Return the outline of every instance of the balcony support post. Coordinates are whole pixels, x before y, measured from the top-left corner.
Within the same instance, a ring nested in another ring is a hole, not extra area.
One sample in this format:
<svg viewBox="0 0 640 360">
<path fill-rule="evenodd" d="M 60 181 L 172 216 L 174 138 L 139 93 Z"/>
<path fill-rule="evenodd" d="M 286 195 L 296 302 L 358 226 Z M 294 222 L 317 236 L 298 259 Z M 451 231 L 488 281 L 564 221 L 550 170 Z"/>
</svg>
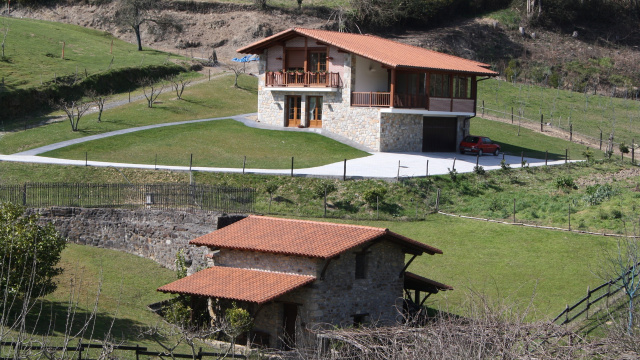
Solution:
<svg viewBox="0 0 640 360">
<path fill-rule="evenodd" d="M 393 108 L 394 108 L 395 89 L 396 79 L 396 69 L 392 67 L 391 72 L 390 91 L 390 107 Z"/>
</svg>

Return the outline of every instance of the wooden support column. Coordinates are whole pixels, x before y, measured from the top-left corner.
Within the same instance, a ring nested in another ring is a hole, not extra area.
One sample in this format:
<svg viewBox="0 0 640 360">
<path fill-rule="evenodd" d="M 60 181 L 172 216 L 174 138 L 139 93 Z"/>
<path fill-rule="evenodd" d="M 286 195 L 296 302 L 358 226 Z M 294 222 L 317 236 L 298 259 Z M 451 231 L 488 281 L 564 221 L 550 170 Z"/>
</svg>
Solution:
<svg viewBox="0 0 640 360">
<path fill-rule="evenodd" d="M 391 72 L 390 91 L 390 107 L 393 108 L 394 106 L 395 100 L 394 102 L 395 95 L 396 75 L 396 69 L 392 67 Z"/>
<path fill-rule="evenodd" d="M 454 80 L 454 76 L 455 75 L 451 74 L 449 76 L 449 88 L 450 106 L 450 112 L 453 112 L 453 87 L 454 83 L 453 78 Z"/>
<path fill-rule="evenodd" d="M 472 97 L 474 101 L 474 105 L 473 107 L 474 111 L 474 115 L 476 113 L 477 103 L 477 78 L 476 76 L 472 76 L 471 81 L 471 97 Z"/>
<path fill-rule="evenodd" d="M 305 37 L 305 51 L 304 66 L 304 72 L 306 73 L 308 70 L 308 55 L 309 57 L 308 50 L 308 38 Z"/>
</svg>

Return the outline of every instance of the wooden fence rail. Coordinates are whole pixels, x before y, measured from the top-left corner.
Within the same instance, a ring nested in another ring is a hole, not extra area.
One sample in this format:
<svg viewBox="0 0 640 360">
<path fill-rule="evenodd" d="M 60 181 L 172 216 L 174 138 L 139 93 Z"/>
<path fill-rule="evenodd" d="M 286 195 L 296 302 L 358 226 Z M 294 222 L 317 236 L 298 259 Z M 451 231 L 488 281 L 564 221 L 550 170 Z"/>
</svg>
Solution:
<svg viewBox="0 0 640 360">
<path fill-rule="evenodd" d="M 19 185 L 0 185 L 0 202 L 10 202 L 27 207 L 47 207 L 54 206 L 77 207 L 88 207 L 143 208 L 165 210 L 169 209 L 180 210 L 192 210 L 238 212 L 246 213 L 253 212 L 255 200 L 255 189 L 191 184 L 102 184 L 80 183 L 26 183 Z"/>
<path fill-rule="evenodd" d="M 638 267 L 640 264 L 639 262 L 635 267 L 632 267 L 623 275 L 614 280 L 606 282 L 593 289 L 587 288 L 587 295 L 571 306 L 566 305 L 565 309 L 552 321 L 555 323 L 559 322 L 560 325 L 568 324 L 583 314 L 586 314 L 586 318 L 589 319 L 589 310 L 596 305 L 599 307 L 599 303 L 603 300 L 608 299 L 623 290 L 621 282 L 623 278 L 629 275 L 633 269 Z"/>
<path fill-rule="evenodd" d="M 49 352 L 47 353 L 64 351 L 67 352 L 77 352 L 77 360 L 91 360 L 87 357 L 83 357 L 83 353 L 90 349 L 102 349 L 104 348 L 115 351 L 134 351 L 136 360 L 139 360 L 141 355 L 149 357 L 162 357 L 200 360 L 206 357 L 214 357 L 218 359 L 225 359 L 229 358 L 238 359 L 246 359 L 246 355 L 237 354 L 210 352 L 204 352 L 201 346 L 196 354 L 186 354 L 152 351 L 148 351 L 147 347 L 122 345 L 100 344 L 85 344 L 81 343 L 76 346 L 58 346 L 34 345 L 16 342 L 0 342 L 0 355 L 3 347 L 9 347 L 13 349 L 22 351 L 27 350 Z M 13 360 L 17 357 L 0 357 L 0 360 Z M 27 353 L 24 358 L 28 358 Z"/>
</svg>

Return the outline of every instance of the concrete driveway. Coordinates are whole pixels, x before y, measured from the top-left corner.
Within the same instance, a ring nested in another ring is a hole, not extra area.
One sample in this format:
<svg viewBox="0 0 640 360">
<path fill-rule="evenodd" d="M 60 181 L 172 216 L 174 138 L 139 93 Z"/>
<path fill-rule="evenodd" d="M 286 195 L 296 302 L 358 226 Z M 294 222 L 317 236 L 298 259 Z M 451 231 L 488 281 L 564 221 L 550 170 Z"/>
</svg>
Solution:
<svg viewBox="0 0 640 360">
<path fill-rule="evenodd" d="M 413 177 L 423 177 L 427 175 L 427 166 L 429 175 L 437 175 L 446 174 L 455 166 L 457 173 L 465 173 L 472 172 L 476 164 L 476 156 L 453 153 L 412 153 L 370 152 L 370 156 L 346 161 L 346 173 L 344 161 L 312 168 L 292 170 L 295 176 L 304 176 L 342 178 L 346 174 L 346 178 L 376 178 L 387 179 Z M 244 115 L 159 124 L 127 129 L 66 141 L 45 146 L 10 155 L 0 155 L 0 161 L 66 165 L 108 167 L 186 171 L 190 170 L 188 166 L 177 166 L 133 164 L 61 159 L 44 157 L 38 155 L 51 150 L 79 143 L 107 137 L 155 128 L 184 124 L 225 119 L 230 118 L 250 126 L 269 130 L 308 131 L 318 132 L 318 130 L 294 129 L 286 129 L 264 125 L 247 118 L 257 114 L 242 114 Z M 479 164 L 486 170 L 499 169 L 502 156 L 485 155 L 479 158 Z M 245 173 L 285 175 L 291 175 L 291 169 L 245 169 Z M 192 167 L 193 171 L 242 173 L 243 169 L 237 168 Z M 514 168 L 521 167 L 521 157 L 507 155 L 504 160 Z M 529 158 L 524 158 L 530 166 L 541 166 L 545 164 L 544 160 Z M 333 139 L 344 142 L 351 146 L 360 147 L 351 142 L 332 135 Z M 551 165 L 562 164 L 564 160 L 547 163 Z"/>
</svg>

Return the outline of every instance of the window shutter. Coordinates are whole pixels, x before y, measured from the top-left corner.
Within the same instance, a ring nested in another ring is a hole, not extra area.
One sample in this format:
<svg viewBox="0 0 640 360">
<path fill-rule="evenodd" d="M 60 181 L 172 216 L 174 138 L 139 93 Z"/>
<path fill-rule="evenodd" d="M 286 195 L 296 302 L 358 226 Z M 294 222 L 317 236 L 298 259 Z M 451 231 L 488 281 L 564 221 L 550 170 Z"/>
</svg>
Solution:
<svg viewBox="0 0 640 360">
<path fill-rule="evenodd" d="M 305 51 L 303 50 L 287 50 L 287 54 L 286 58 L 287 62 L 287 69 L 295 68 L 300 68 L 300 69 L 304 68 L 305 56 Z"/>
</svg>

